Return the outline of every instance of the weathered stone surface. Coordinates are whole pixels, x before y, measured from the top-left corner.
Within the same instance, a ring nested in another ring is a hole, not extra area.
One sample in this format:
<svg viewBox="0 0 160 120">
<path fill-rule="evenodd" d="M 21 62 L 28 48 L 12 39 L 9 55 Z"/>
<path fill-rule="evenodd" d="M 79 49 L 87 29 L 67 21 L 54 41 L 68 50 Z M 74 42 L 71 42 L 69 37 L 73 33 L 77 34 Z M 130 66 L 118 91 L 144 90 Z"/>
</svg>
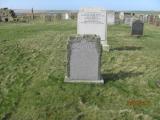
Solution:
<svg viewBox="0 0 160 120">
<path fill-rule="evenodd" d="M 150 15 L 149 18 L 149 24 L 154 24 L 154 15 Z"/>
<path fill-rule="evenodd" d="M 144 17 L 145 16 L 141 15 L 139 16 L 139 20 L 143 21 L 144 23 Z"/>
<path fill-rule="evenodd" d="M 126 25 L 130 25 L 131 21 L 131 17 L 126 17 L 124 21 L 124 22 Z"/>
<path fill-rule="evenodd" d="M 156 22 L 156 26 L 159 27 L 160 25 L 160 20 L 159 18 Z"/>
<path fill-rule="evenodd" d="M 115 23 L 115 12 L 113 11 L 107 11 L 107 25 L 114 25 Z"/>
<path fill-rule="evenodd" d="M 95 35 L 76 35 L 71 37 L 68 43 L 67 60 L 67 74 L 65 78 L 65 82 L 76 82 L 93 83 L 104 83 L 104 82 L 101 77 L 101 57 L 102 49 L 100 41 L 100 37 Z"/>
<path fill-rule="evenodd" d="M 154 23 L 157 27 L 159 24 L 159 19 L 160 21 L 159 16 L 155 16 L 154 19 Z"/>
<path fill-rule="evenodd" d="M 77 31 L 77 33 L 82 35 L 85 34 L 94 34 L 99 35 L 101 39 L 101 43 L 104 49 L 104 47 L 109 47 L 107 43 L 107 25 L 106 23 L 107 19 L 106 19 L 107 17 L 106 10 L 94 8 L 83 8 L 82 10 L 81 8 L 78 14 Z"/>
<path fill-rule="evenodd" d="M 138 20 L 137 20 L 133 22 L 132 27 L 132 35 L 141 36 L 143 35 L 143 31 L 144 23 L 142 21 Z"/>
<path fill-rule="evenodd" d="M 0 11 L 0 21 L 4 22 L 13 21 L 15 20 L 13 19 L 17 16 L 16 15 L 14 11 L 7 8 L 1 8 Z"/>
<path fill-rule="evenodd" d="M 115 24 L 120 24 L 121 22 L 120 16 L 120 12 L 115 12 Z"/>
</svg>

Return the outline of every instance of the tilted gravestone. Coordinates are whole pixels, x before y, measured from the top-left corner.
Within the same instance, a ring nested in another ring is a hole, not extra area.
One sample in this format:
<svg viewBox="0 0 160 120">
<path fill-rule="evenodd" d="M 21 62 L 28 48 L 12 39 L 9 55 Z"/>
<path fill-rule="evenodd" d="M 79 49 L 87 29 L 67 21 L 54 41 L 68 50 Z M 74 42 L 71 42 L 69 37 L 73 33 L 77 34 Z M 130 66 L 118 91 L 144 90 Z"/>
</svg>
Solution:
<svg viewBox="0 0 160 120">
<path fill-rule="evenodd" d="M 100 41 L 100 37 L 95 35 L 76 35 L 71 37 L 68 43 L 67 60 L 67 74 L 65 78 L 65 82 L 75 83 L 79 82 L 90 83 L 104 83 L 101 76 L 101 57 L 102 49 Z"/>
<path fill-rule="evenodd" d="M 78 14 L 77 31 L 77 33 L 82 35 L 85 34 L 94 34 L 99 35 L 101 39 L 101 43 L 103 47 L 104 50 L 109 50 L 109 45 L 107 43 L 107 15 L 106 10 L 95 8 L 83 8 L 82 10 L 81 8 Z"/>
<path fill-rule="evenodd" d="M 132 27 L 132 35 L 138 36 L 142 36 L 143 35 L 144 23 L 142 21 L 138 20 L 137 20 L 133 22 Z"/>
</svg>

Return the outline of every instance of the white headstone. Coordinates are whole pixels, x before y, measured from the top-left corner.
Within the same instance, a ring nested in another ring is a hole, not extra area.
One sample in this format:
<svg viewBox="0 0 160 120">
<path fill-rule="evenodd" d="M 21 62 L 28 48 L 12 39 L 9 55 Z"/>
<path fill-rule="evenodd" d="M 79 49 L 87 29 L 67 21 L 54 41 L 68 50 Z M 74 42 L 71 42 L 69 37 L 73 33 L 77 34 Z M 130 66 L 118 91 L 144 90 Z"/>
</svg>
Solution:
<svg viewBox="0 0 160 120">
<path fill-rule="evenodd" d="M 127 26 L 128 25 L 132 27 L 132 23 L 137 19 L 134 17 L 126 17 L 124 22 Z"/>
<path fill-rule="evenodd" d="M 122 21 L 124 20 L 124 12 L 120 12 L 120 15 L 119 16 Z"/>
<path fill-rule="evenodd" d="M 114 25 L 115 23 L 115 12 L 113 11 L 107 11 L 107 25 Z"/>
<path fill-rule="evenodd" d="M 129 25 L 130 25 L 131 18 L 129 17 L 125 17 L 124 24 Z"/>
<path fill-rule="evenodd" d="M 81 35 L 88 34 L 94 34 L 99 35 L 101 39 L 101 43 L 103 47 L 104 50 L 109 50 L 109 47 L 107 43 L 107 25 L 106 23 L 107 19 L 106 10 L 97 8 L 83 8 L 82 10 L 81 8 L 78 14 L 77 31 L 77 33 Z"/>
<path fill-rule="evenodd" d="M 69 14 L 67 13 L 65 13 L 65 20 L 68 20 L 69 18 Z"/>
<path fill-rule="evenodd" d="M 143 18 L 145 23 L 146 22 L 147 22 L 148 15 L 144 15 Z"/>
</svg>

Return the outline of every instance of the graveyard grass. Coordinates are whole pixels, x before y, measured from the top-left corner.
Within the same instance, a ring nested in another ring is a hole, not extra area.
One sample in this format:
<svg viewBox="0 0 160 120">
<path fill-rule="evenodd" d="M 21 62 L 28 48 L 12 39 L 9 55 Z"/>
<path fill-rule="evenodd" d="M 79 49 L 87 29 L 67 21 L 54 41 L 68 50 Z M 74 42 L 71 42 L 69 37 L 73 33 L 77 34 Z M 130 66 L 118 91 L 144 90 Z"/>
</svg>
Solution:
<svg viewBox="0 0 160 120">
<path fill-rule="evenodd" d="M 102 61 L 102 66 L 101 70 L 105 81 L 105 85 L 81 84 L 69 84 L 63 83 L 66 67 L 66 50 L 68 37 L 72 34 L 76 34 L 76 21 L 62 21 L 64 22 L 50 23 L 18 23 L 20 24 L 12 23 L 0 23 L 0 119 L 3 120 L 134 120 L 160 120 L 160 86 L 157 82 L 160 78 L 160 28 L 151 25 L 145 24 L 144 36 L 140 38 L 130 36 L 130 28 L 125 25 L 116 25 L 108 27 L 108 41 L 111 48 L 110 52 L 103 52 Z"/>
</svg>

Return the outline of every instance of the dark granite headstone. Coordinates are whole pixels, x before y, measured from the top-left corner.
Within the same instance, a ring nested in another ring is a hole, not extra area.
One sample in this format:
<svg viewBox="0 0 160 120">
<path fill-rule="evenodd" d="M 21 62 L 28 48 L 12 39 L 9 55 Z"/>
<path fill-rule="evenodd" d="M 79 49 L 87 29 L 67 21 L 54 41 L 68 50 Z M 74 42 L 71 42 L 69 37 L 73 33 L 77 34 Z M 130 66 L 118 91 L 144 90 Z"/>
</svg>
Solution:
<svg viewBox="0 0 160 120">
<path fill-rule="evenodd" d="M 69 82 L 74 83 L 78 82 L 91 83 L 104 83 L 101 76 L 101 57 L 102 47 L 100 41 L 100 37 L 95 35 L 77 35 L 70 37 L 70 39 L 68 44 L 67 67 L 67 74 L 65 78 L 65 82 Z"/>
<path fill-rule="evenodd" d="M 143 34 L 144 23 L 142 21 L 138 20 L 137 20 L 133 22 L 132 27 L 132 35 L 140 36 L 144 35 Z"/>
</svg>

